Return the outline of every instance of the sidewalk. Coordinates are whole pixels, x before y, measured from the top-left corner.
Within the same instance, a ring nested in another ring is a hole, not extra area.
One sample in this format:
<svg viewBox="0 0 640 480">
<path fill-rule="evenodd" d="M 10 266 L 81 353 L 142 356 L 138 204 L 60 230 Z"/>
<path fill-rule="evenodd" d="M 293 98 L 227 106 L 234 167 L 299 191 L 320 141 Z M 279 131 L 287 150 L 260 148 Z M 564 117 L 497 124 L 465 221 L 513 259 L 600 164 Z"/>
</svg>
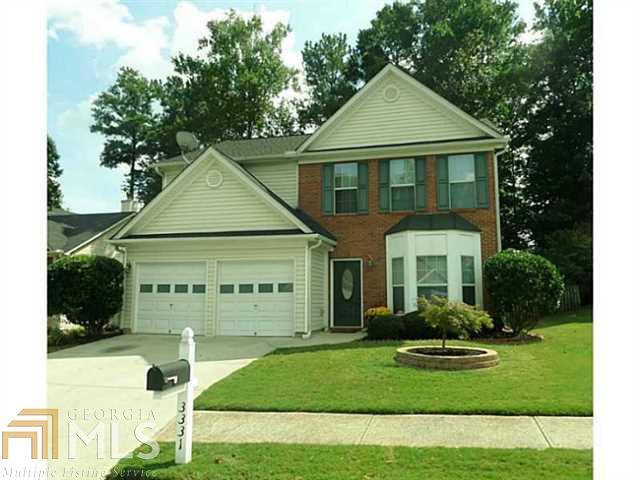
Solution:
<svg viewBox="0 0 640 480">
<path fill-rule="evenodd" d="M 419 447 L 433 446 L 452 447 L 508 448 L 559 448 L 592 449 L 592 417 L 471 416 L 457 415 L 379 415 L 357 414 L 242 412 L 221 412 L 195 411 L 193 442 L 228 443 L 257 443 L 261 442 L 360 445 L 385 445 Z M 158 441 L 174 441 L 176 428 L 172 422 L 158 436 Z"/>
</svg>

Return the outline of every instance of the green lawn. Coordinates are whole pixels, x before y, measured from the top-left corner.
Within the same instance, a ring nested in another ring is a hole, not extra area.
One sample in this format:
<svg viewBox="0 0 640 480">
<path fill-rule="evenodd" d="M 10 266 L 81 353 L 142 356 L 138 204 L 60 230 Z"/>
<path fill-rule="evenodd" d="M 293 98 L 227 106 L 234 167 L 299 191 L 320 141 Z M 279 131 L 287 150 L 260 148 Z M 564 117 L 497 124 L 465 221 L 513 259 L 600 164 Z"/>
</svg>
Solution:
<svg viewBox="0 0 640 480">
<path fill-rule="evenodd" d="M 553 480 L 592 479 L 592 450 L 476 449 L 415 448 L 401 447 L 293 445 L 281 444 L 194 444 L 193 462 L 187 465 L 178 466 L 173 463 L 174 443 L 161 443 L 161 454 L 153 460 L 124 459 L 112 470 L 111 479 L 136 478 L 207 480 L 224 479 L 279 480 L 338 480 L 361 479 L 374 480 L 446 480 L 458 478 L 472 478 L 476 480 Z"/>
<path fill-rule="evenodd" d="M 489 414 L 512 415 L 566 415 L 583 416 L 592 415 L 592 310 L 549 316 L 537 331 L 545 336 L 545 341 L 536 344 L 509 346 L 489 346 L 499 352 L 501 360 L 500 366 L 484 370 L 448 372 L 420 370 L 398 365 L 393 360 L 394 351 L 403 342 L 374 342 L 360 341 L 347 344 L 278 350 L 256 361 L 209 388 L 196 399 L 196 408 L 202 410 L 306 411 L 323 412 Z M 452 344 L 466 344 L 453 340 Z"/>
</svg>

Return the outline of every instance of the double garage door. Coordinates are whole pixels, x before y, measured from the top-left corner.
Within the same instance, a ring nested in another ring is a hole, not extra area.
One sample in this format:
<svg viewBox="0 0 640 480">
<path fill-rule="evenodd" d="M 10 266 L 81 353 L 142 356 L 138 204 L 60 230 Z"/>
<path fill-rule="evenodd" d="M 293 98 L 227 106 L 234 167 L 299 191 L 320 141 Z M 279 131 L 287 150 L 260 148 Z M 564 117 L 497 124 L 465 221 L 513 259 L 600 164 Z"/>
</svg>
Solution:
<svg viewBox="0 0 640 480">
<path fill-rule="evenodd" d="M 217 335 L 268 336 L 291 336 L 294 331 L 294 293 L 293 261 L 260 261 L 250 262 L 220 261 L 218 265 L 217 292 L 207 292 L 206 262 L 138 264 L 137 331 L 143 333 L 179 333 L 188 325 L 197 334 L 205 334 L 207 296 L 216 295 Z"/>
</svg>

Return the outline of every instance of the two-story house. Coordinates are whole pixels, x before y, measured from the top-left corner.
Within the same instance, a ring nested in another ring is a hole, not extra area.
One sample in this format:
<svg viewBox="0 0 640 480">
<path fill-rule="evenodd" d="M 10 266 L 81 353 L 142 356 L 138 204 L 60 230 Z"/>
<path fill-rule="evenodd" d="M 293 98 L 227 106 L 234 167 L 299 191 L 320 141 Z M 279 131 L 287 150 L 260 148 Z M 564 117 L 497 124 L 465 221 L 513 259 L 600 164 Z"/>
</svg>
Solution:
<svg viewBox="0 0 640 480">
<path fill-rule="evenodd" d="M 125 303 L 121 326 L 136 332 L 179 333 L 186 325 L 204 335 L 307 335 L 319 329 L 362 327 L 364 309 L 385 304 L 395 311 L 415 310 L 417 296 L 438 294 L 479 306 L 483 305 L 482 261 L 501 249 L 496 160 L 507 141 L 490 123 L 471 117 L 399 69 L 389 64 L 311 135 L 227 141 L 159 162 L 155 167 L 163 177 L 163 191 L 123 227 L 111 240 L 126 257 Z"/>
</svg>

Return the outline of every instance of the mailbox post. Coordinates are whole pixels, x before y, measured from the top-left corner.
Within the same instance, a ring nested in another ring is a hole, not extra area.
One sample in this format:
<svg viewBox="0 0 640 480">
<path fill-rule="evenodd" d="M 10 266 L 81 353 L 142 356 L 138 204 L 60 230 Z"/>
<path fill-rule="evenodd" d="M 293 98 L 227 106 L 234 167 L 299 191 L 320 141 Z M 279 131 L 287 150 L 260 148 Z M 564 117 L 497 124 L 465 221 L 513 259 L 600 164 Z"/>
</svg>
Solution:
<svg viewBox="0 0 640 480">
<path fill-rule="evenodd" d="M 154 391 L 154 398 L 163 398 L 177 394 L 176 436 L 175 449 L 175 463 L 184 464 L 191 462 L 192 454 L 193 410 L 194 395 L 197 382 L 194 374 L 195 362 L 195 345 L 193 329 L 187 327 L 182 332 L 179 349 L 179 360 L 161 365 L 154 365 L 147 371 L 147 390 Z"/>
<path fill-rule="evenodd" d="M 193 372 L 190 381 L 186 384 L 186 388 L 178 394 L 177 405 L 176 427 L 175 460 L 177 464 L 185 464 L 191 462 L 192 456 L 193 412 L 194 393 L 196 381 L 194 377 Z M 179 359 L 188 361 L 193 371 L 195 366 L 195 348 L 194 333 L 192 329 L 187 327 L 182 332 L 179 350 Z"/>
</svg>

